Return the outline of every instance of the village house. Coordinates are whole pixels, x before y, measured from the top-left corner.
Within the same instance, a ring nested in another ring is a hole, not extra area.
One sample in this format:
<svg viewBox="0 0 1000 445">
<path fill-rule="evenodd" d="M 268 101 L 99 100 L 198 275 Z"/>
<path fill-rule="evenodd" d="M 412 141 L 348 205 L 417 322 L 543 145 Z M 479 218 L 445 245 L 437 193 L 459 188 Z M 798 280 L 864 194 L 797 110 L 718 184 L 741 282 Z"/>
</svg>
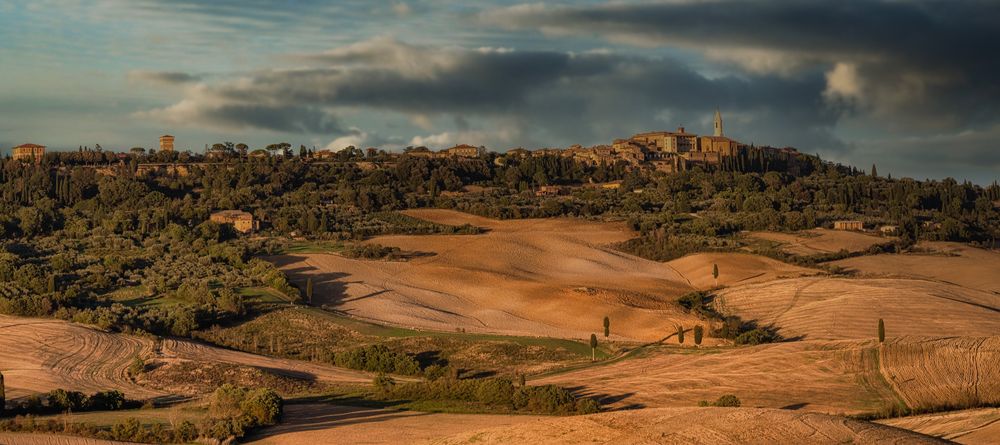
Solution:
<svg viewBox="0 0 1000 445">
<path fill-rule="evenodd" d="M 12 149 L 12 158 L 15 160 L 33 162 L 39 164 L 44 156 L 46 147 L 41 145 L 28 143 L 17 146 Z"/>
<path fill-rule="evenodd" d="M 535 195 L 540 197 L 547 196 L 557 196 L 567 194 L 569 190 L 567 187 L 555 185 L 544 185 L 539 187 L 535 194 Z"/>
<path fill-rule="evenodd" d="M 444 150 L 448 155 L 473 158 L 482 156 L 486 151 L 484 147 L 478 147 L 466 144 L 459 144 Z"/>
<path fill-rule="evenodd" d="M 251 213 L 239 210 L 224 210 L 213 213 L 210 217 L 210 220 L 220 224 L 233 226 L 236 231 L 243 233 L 250 233 L 259 230 L 259 221 L 256 221 Z"/>
</svg>

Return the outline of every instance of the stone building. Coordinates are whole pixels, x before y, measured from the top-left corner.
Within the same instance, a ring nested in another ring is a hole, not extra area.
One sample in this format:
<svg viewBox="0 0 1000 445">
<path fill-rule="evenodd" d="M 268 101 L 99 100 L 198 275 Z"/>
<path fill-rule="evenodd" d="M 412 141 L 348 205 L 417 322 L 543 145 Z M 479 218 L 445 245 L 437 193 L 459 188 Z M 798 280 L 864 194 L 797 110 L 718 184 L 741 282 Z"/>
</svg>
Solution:
<svg viewBox="0 0 1000 445">
<path fill-rule="evenodd" d="M 685 153 L 697 148 L 697 135 L 691 133 L 687 133 L 684 127 L 679 127 L 676 132 L 666 132 L 666 131 L 642 133 L 632 136 L 630 140 L 644 146 L 650 151 L 654 151 L 670 153 Z"/>
<path fill-rule="evenodd" d="M 33 162 L 39 164 L 44 156 L 46 147 L 41 145 L 28 143 L 17 146 L 12 149 L 12 158 L 16 160 Z"/>
<path fill-rule="evenodd" d="M 863 224 L 861 221 L 853 220 L 844 220 L 840 221 L 834 221 L 833 226 L 835 230 L 840 230 L 859 231 L 863 230 Z"/>
<path fill-rule="evenodd" d="M 452 156 L 467 157 L 478 157 L 485 153 L 485 148 L 481 147 L 476 147 L 471 145 L 465 144 L 460 144 L 449 148 L 444 151 L 448 154 Z"/>
<path fill-rule="evenodd" d="M 160 151 L 166 151 L 170 152 L 174 151 L 174 143 L 175 137 L 171 135 L 164 135 L 159 138 L 159 147 Z"/>
<path fill-rule="evenodd" d="M 234 229 L 242 233 L 250 233 L 259 230 L 259 221 L 256 221 L 251 213 L 239 210 L 224 210 L 213 213 L 210 217 L 210 220 L 219 224 L 232 225 Z"/>
</svg>

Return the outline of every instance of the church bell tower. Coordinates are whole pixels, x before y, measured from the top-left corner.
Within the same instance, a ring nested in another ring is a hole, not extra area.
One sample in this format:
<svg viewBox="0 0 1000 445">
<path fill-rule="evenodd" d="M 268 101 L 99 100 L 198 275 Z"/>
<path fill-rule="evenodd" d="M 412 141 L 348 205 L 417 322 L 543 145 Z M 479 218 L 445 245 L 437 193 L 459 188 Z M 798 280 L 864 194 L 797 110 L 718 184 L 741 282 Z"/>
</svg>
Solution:
<svg viewBox="0 0 1000 445">
<path fill-rule="evenodd" d="M 714 136 L 720 137 L 723 136 L 723 127 L 721 114 L 718 108 L 716 109 L 714 120 Z"/>
</svg>

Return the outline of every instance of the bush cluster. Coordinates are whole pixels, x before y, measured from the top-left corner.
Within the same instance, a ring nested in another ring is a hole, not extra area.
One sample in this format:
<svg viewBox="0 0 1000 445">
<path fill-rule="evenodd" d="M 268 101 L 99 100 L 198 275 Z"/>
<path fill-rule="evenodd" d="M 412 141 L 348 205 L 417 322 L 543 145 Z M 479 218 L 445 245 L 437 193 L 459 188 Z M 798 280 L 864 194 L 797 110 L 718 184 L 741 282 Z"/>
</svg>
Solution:
<svg viewBox="0 0 1000 445">
<path fill-rule="evenodd" d="M 477 403 L 513 411 L 546 414 L 581 414 L 594 413 L 600 411 L 600 404 L 593 399 L 578 397 L 566 389 L 553 385 L 532 386 L 516 385 L 513 380 L 505 377 L 497 377 L 474 379 L 441 378 L 431 381 L 397 384 L 381 376 L 376 378 L 374 383 L 384 397 L 417 401 L 432 400 L 445 400 Z"/>
<path fill-rule="evenodd" d="M 338 366 L 373 372 L 407 375 L 417 375 L 421 374 L 420 364 L 415 358 L 407 354 L 393 351 L 384 345 L 376 344 L 356 348 L 335 354 L 334 363 Z"/>
<path fill-rule="evenodd" d="M 134 401 L 128 401 L 122 392 L 115 390 L 102 391 L 89 395 L 76 391 L 69 391 L 62 389 L 55 389 L 46 394 L 29 396 L 21 401 L 15 406 L 7 409 L 5 413 L 17 415 L 40 415 L 61 413 L 69 411 L 74 412 L 118 410 L 128 408 L 137 407 L 138 403 Z"/>
</svg>

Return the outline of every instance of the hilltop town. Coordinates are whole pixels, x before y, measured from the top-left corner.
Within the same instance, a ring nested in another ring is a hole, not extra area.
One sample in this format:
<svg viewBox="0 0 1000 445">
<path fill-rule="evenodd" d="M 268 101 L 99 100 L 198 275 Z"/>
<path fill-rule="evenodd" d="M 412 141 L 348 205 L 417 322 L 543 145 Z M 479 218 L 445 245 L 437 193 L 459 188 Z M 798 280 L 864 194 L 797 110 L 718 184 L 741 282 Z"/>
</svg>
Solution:
<svg viewBox="0 0 1000 445">
<path fill-rule="evenodd" d="M 519 158 L 553 156 L 570 159 L 589 166 L 623 164 L 633 168 L 641 168 L 670 173 L 687 170 L 696 166 L 708 169 L 721 167 L 726 163 L 738 162 L 739 157 L 748 157 L 751 146 L 724 135 L 722 115 L 716 110 L 713 135 L 696 135 L 681 127 L 674 131 L 657 131 L 641 133 L 606 144 L 585 147 L 578 145 L 562 148 L 542 148 L 531 150 L 519 147 L 510 149 L 495 158 L 494 162 L 501 165 L 511 158 Z M 273 157 L 295 157 L 290 143 L 269 144 L 266 148 L 251 149 L 247 144 L 226 142 L 205 146 L 201 154 L 187 150 L 182 153 L 176 147 L 176 136 L 164 135 L 159 138 L 158 150 L 136 147 L 120 152 L 110 152 L 96 158 L 107 163 L 137 159 L 144 164 L 163 164 L 159 168 L 167 168 L 168 163 L 220 162 L 242 159 L 267 159 Z M 299 146 L 298 157 L 306 160 L 323 161 L 365 159 L 382 163 L 393 163 L 406 156 L 434 159 L 448 158 L 465 159 L 481 158 L 491 153 L 487 148 L 463 143 L 436 151 L 424 146 L 410 146 L 399 152 L 389 152 L 373 147 L 362 150 L 351 145 L 339 151 L 309 149 L 304 146 Z M 40 163 L 45 159 L 46 146 L 28 143 L 12 148 L 12 158 L 18 161 Z M 770 157 L 780 156 L 793 157 L 799 153 L 793 148 L 759 147 L 759 151 Z M 141 173 L 158 166 L 140 166 Z M 72 162 L 68 157 L 52 164 Z M 105 173 L 112 174 L 115 170 L 103 169 Z M 182 167 L 178 170 L 183 174 L 187 170 Z M 82 147 L 80 151 L 91 151 Z"/>
</svg>

